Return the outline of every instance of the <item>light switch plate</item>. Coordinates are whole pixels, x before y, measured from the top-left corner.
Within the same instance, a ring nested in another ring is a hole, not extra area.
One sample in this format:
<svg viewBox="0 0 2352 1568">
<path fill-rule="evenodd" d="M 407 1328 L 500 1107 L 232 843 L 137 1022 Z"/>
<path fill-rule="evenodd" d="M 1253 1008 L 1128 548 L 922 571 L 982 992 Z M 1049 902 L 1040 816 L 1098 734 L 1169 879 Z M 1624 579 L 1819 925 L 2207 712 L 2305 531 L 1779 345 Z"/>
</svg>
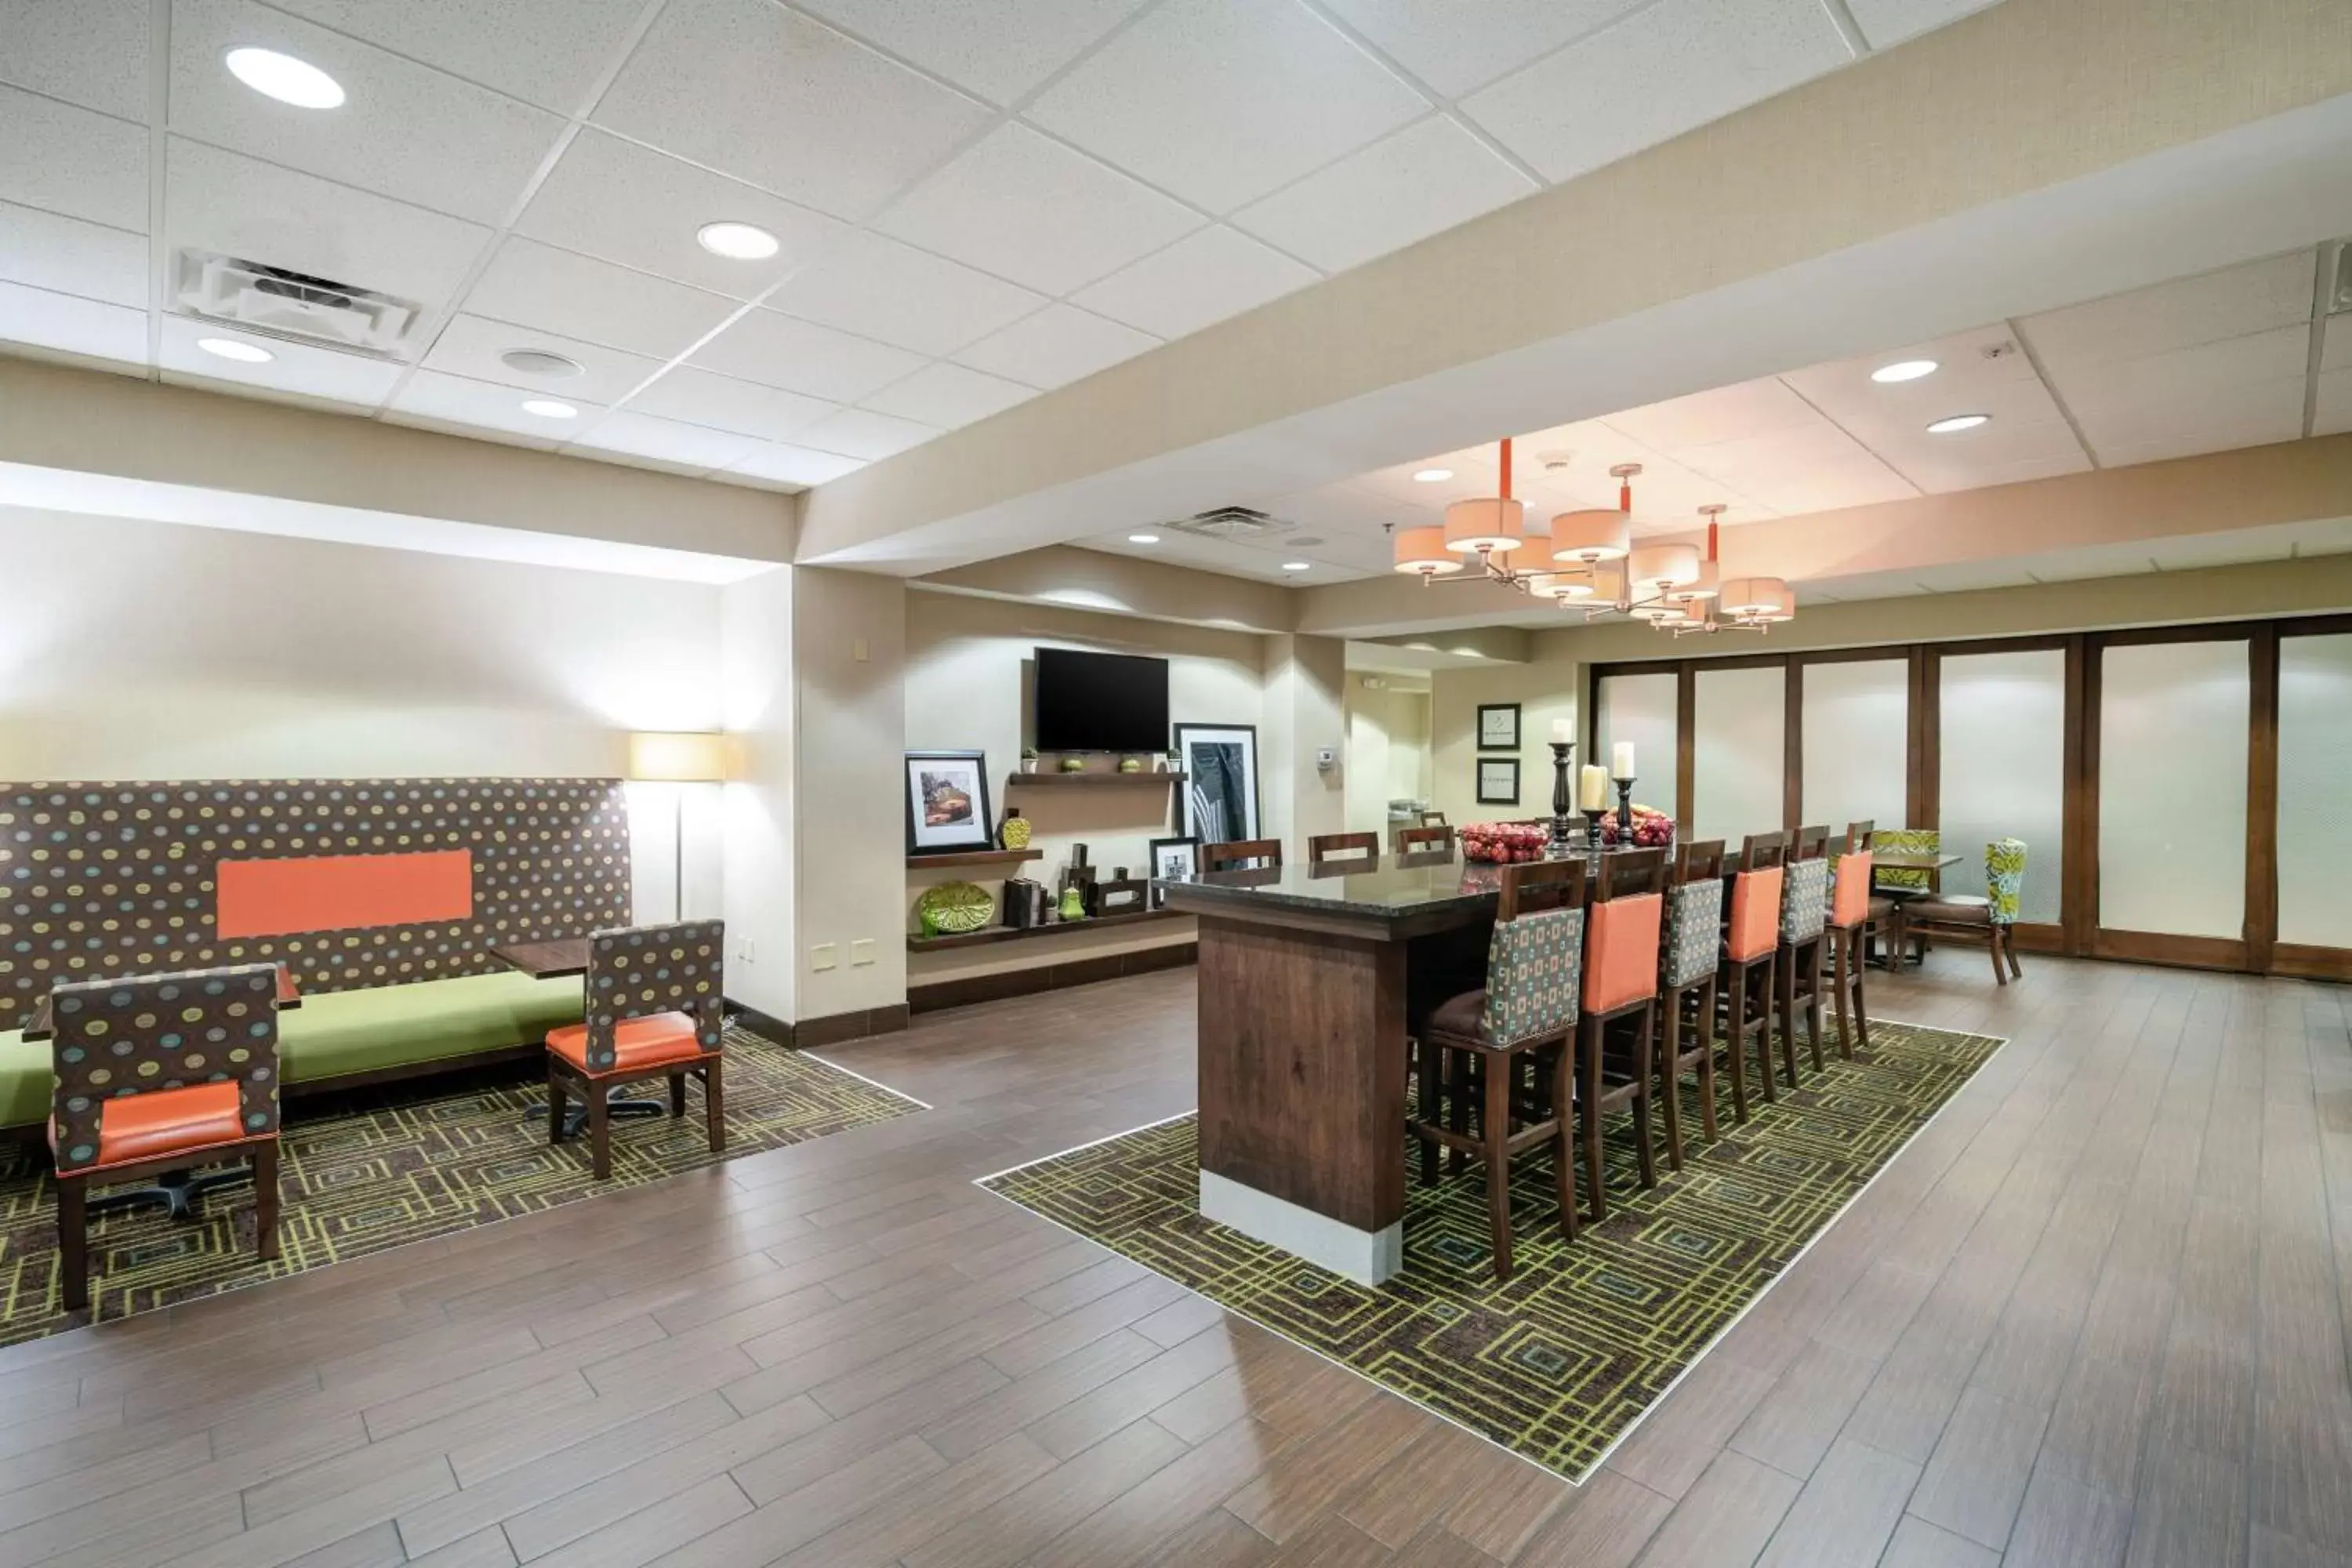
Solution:
<svg viewBox="0 0 2352 1568">
<path fill-rule="evenodd" d="M 835 970 L 837 961 L 837 944 L 828 942 L 814 945 L 811 950 L 811 966 L 813 971 L 823 972 Z"/>
<path fill-rule="evenodd" d="M 877 962 L 877 944 L 875 939 L 853 939 L 850 947 L 850 961 L 853 966 L 870 965 Z"/>
</svg>

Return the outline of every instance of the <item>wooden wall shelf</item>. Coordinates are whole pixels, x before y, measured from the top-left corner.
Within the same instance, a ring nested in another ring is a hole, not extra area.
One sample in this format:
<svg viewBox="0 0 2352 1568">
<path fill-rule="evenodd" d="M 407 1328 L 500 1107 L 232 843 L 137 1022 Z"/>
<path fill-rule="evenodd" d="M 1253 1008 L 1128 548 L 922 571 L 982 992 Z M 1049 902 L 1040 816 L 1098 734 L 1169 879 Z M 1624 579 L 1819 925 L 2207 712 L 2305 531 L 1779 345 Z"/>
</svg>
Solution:
<svg viewBox="0 0 2352 1568">
<path fill-rule="evenodd" d="M 1042 859 L 1045 853 L 1041 848 L 980 850 L 909 856 L 905 858 L 908 869 L 920 869 L 991 865 L 1008 865 Z"/>
<path fill-rule="evenodd" d="M 1076 773 L 1044 772 L 1012 774 L 1008 780 L 1007 788 L 1039 786 L 1134 786 L 1143 784 L 1181 784 L 1189 777 L 1184 772 L 1170 772 L 1123 773 L 1109 770 Z"/>
<path fill-rule="evenodd" d="M 922 952 L 1044 937 L 1087 930 L 1121 929 L 1139 924 L 1189 918 L 1180 911 L 1163 909 L 1024 928 L 992 926 L 976 931 L 928 937 L 909 934 L 906 941 L 909 952 Z"/>
</svg>

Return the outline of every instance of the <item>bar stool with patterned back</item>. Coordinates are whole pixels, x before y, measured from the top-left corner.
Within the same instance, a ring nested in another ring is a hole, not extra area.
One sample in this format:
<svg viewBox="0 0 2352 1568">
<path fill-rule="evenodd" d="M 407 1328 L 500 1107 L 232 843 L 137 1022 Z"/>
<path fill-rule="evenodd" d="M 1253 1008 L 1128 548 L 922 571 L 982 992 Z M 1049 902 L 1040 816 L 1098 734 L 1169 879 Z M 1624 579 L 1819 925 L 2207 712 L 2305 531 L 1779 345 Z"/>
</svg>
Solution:
<svg viewBox="0 0 2352 1568">
<path fill-rule="evenodd" d="M 1798 1073 L 1794 1026 L 1801 1012 L 1805 1021 L 1815 1071 L 1822 1070 L 1822 979 L 1830 863 L 1825 855 L 1831 829 L 1822 826 L 1795 828 L 1785 864 L 1776 983 L 1783 1065 L 1790 1089 L 1797 1088 Z"/>
<path fill-rule="evenodd" d="M 1276 837 L 1219 842 L 1202 846 L 1201 856 L 1202 869 L 1208 872 L 1242 868 L 1279 869 L 1283 865 L 1282 844 Z"/>
<path fill-rule="evenodd" d="M 1490 941 L 1486 987 L 1454 996 L 1433 1010 L 1420 1039 L 1417 1114 L 1408 1124 L 1422 1148 L 1423 1182 L 1437 1180 L 1437 1148 L 1477 1155 L 1486 1171 L 1496 1279 L 1507 1281 L 1513 1268 L 1508 1165 L 1512 1155 L 1548 1142 L 1554 1149 L 1563 1232 L 1572 1241 L 1576 1232 L 1565 1050 L 1578 1018 L 1586 868 L 1581 858 L 1509 865 L 1500 868 L 1497 917 Z M 1552 1092 L 1547 1104 L 1522 1091 L 1523 1066 L 1540 1082 L 1547 1066 Z"/>
<path fill-rule="evenodd" d="M 1425 826 L 1448 826 L 1448 818 L 1444 811 L 1430 809 L 1425 809 L 1419 813 L 1419 825 Z"/>
<path fill-rule="evenodd" d="M 1771 1030 L 1785 858 L 1789 834 L 1777 832 L 1745 837 L 1734 878 L 1729 921 L 1725 931 L 1719 984 L 1719 1022 L 1723 1047 L 1730 1063 L 1736 1120 L 1744 1124 L 1748 1117 L 1746 1063 L 1749 1037 L 1758 1037 L 1763 1098 L 1769 1102 L 1776 1100 L 1771 1058 Z"/>
<path fill-rule="evenodd" d="M 1722 942 L 1722 840 L 1684 844 L 1678 850 L 1666 906 L 1666 931 L 1661 946 L 1660 980 L 1661 1038 L 1659 1062 L 1669 1165 L 1681 1171 L 1684 1154 L 1680 1119 L 1680 1081 L 1684 1072 L 1696 1072 L 1704 1138 L 1712 1142 L 1717 1136 L 1714 1030 L 1718 957 Z"/>
<path fill-rule="evenodd" d="M 1392 836 L 1392 848 L 1397 854 L 1428 854 L 1453 850 L 1456 841 L 1455 830 L 1450 826 L 1440 823 L 1435 825 L 1404 826 L 1396 828 Z"/>
<path fill-rule="evenodd" d="M 1874 823 L 1863 820 L 1849 825 L 1843 849 L 1835 863 L 1827 938 L 1832 964 L 1831 981 L 1841 1057 L 1851 1059 L 1853 1037 L 1868 1048 L 1864 979 L 1869 933 L 1875 921 L 1888 913 L 1893 902 L 1874 891 L 1872 859 Z"/>
<path fill-rule="evenodd" d="M 2024 841 L 2009 837 L 1988 843 L 1985 851 L 1987 896 L 1938 893 L 1913 900 L 1904 910 L 1905 930 L 1928 935 L 1986 942 L 1998 984 L 2005 985 L 2011 977 L 2021 978 L 2013 943 L 2013 931 L 2019 916 L 2027 850 Z"/>
<path fill-rule="evenodd" d="M 54 1088 L 49 1135 L 56 1160 L 63 1304 L 68 1311 L 88 1307 L 88 1188 L 228 1162 L 250 1161 L 257 1194 L 257 1248 L 263 1260 L 278 1257 L 278 970 L 267 963 L 177 973 L 58 985 L 52 991 Z"/>
<path fill-rule="evenodd" d="M 1335 862 L 1353 859 L 1376 860 L 1380 852 L 1379 836 L 1372 832 L 1350 832 L 1311 836 L 1308 841 L 1308 859 L 1310 863 Z"/>
<path fill-rule="evenodd" d="M 688 1078 L 702 1083 L 710 1152 L 723 1152 L 723 921 L 703 921 L 593 931 L 589 942 L 583 1023 L 552 1030 L 548 1037 L 550 1143 L 562 1142 L 567 1090 L 576 1090 L 585 1103 L 593 1176 L 601 1181 L 610 1175 L 609 1092 L 615 1088 L 656 1079 L 669 1079 L 672 1118 L 684 1116 Z"/>
<path fill-rule="evenodd" d="M 1654 1187 L 1656 1181 L 1650 1100 L 1656 1085 L 1654 1021 L 1667 870 L 1663 848 L 1605 854 L 1588 909 L 1575 1089 L 1592 1221 L 1607 1218 L 1601 1118 L 1612 1110 L 1632 1107 L 1638 1174 L 1643 1187 Z M 1623 1021 L 1619 1049 L 1608 1049 L 1609 1025 Z"/>
</svg>

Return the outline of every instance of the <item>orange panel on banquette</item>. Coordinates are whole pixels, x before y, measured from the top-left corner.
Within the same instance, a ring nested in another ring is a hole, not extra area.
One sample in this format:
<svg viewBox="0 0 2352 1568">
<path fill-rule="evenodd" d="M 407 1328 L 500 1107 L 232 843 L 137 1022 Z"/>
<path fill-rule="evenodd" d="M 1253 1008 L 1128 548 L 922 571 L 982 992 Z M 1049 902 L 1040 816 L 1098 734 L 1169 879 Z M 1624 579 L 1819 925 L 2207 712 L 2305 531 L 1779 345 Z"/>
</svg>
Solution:
<svg viewBox="0 0 2352 1568">
<path fill-rule="evenodd" d="M 221 938 L 239 938 L 470 919 L 473 909 L 472 858 L 467 849 L 401 854 L 224 860 L 217 864 L 216 921 Z"/>
</svg>

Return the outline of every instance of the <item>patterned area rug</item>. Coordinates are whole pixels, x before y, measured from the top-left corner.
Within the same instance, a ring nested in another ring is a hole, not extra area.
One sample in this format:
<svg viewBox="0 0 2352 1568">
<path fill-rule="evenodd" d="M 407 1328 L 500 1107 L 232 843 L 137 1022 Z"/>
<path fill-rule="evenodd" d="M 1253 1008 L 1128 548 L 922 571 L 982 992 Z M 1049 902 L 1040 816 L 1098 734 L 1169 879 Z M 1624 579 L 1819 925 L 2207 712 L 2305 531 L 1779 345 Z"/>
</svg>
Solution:
<svg viewBox="0 0 2352 1568">
<path fill-rule="evenodd" d="M 1491 1280 L 1485 1178 L 1477 1170 L 1424 1187 L 1412 1158 L 1402 1272 L 1378 1289 L 1357 1286 L 1198 1215 L 1196 1119 L 1189 1115 L 983 1180 L 986 1187 L 1577 1481 L 2004 1043 L 1996 1038 L 1874 1021 L 1872 1050 L 1813 1076 L 1769 1107 L 1755 1101 L 1746 1128 L 1731 1122 L 1727 1082 L 1721 1085 L 1722 1140 L 1702 1143 L 1695 1094 L 1685 1100 L 1686 1169 L 1672 1174 L 1660 1150 L 1661 1186 L 1639 1190 L 1625 1128 L 1611 1127 L 1611 1218 L 1570 1245 L 1560 1240 L 1550 1161 L 1523 1154 L 1513 1168 L 1515 1275 L 1500 1288 Z"/>
<path fill-rule="evenodd" d="M 614 1121 L 610 1181 L 592 1179 L 584 1139 L 551 1148 L 545 1138 L 545 1082 L 536 1068 L 522 1066 L 297 1103 L 282 1131 L 280 1259 L 265 1265 L 254 1256 L 254 1196 L 243 1184 L 209 1196 L 198 1220 L 175 1222 L 151 1207 L 92 1219 L 92 1312 L 68 1315 L 58 1310 L 55 1201 L 46 1160 L 17 1148 L 0 1159 L 0 1345 L 205 1297 L 426 1238 L 552 1207 L 922 1110 L 920 1103 L 749 1032 L 730 1028 L 725 1053 L 726 1152 L 708 1149 L 699 1088 L 689 1088 L 687 1118 Z M 633 1085 L 624 1096 L 660 1099 L 665 1085 Z"/>
</svg>

